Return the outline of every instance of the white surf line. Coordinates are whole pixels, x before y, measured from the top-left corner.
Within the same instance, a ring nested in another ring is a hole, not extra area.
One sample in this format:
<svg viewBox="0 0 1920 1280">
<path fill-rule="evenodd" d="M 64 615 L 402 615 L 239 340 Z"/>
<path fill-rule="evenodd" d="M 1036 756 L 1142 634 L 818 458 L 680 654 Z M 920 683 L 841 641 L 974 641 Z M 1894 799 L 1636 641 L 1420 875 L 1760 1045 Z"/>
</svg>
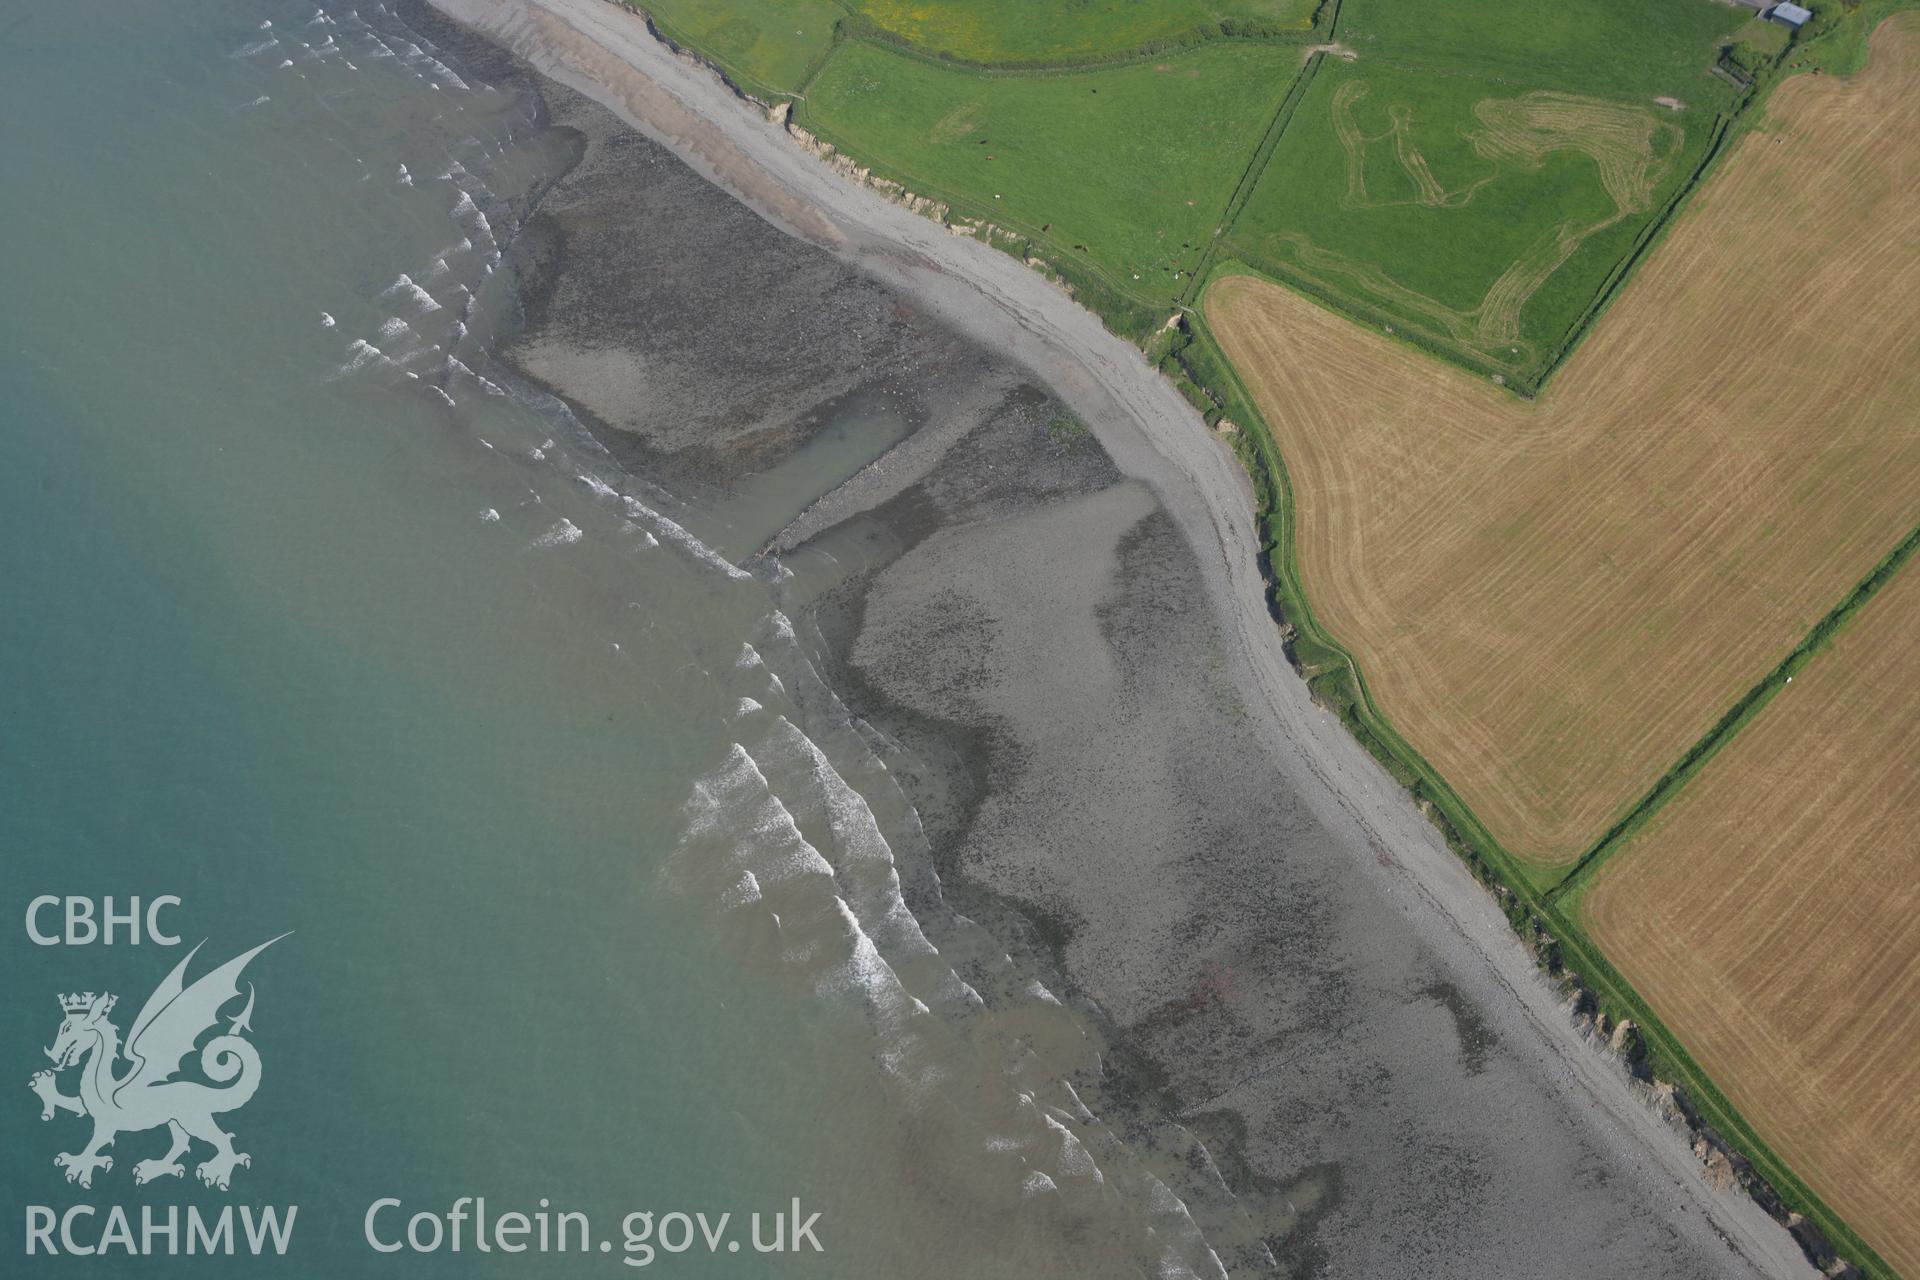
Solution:
<svg viewBox="0 0 1920 1280">
<path fill-rule="evenodd" d="M 1761 1276 L 1817 1277 L 1789 1234 L 1741 1191 L 1714 1191 L 1686 1141 L 1637 1098 L 1618 1063 L 1587 1042 L 1495 903 L 1404 791 L 1312 697 L 1285 659 L 1260 578 L 1253 487 L 1237 460 L 1175 388 L 1132 347 L 1050 282 L 1010 256 L 894 204 L 816 160 L 702 66 L 671 53 L 631 13 L 604 0 L 431 0 L 442 12 L 489 33 L 553 79 L 601 103 L 772 223 L 907 291 L 966 335 L 1029 366 L 1081 415 L 1123 472 L 1150 484 L 1193 547 L 1240 674 L 1248 709 L 1262 725 L 1274 767 L 1343 846 L 1360 871 L 1389 893 L 1418 937 L 1441 957 L 1511 1045 L 1534 1060 L 1540 1080 L 1618 1161 L 1696 1213 L 1661 1206 L 1665 1222 L 1712 1248 L 1729 1247 Z"/>
</svg>

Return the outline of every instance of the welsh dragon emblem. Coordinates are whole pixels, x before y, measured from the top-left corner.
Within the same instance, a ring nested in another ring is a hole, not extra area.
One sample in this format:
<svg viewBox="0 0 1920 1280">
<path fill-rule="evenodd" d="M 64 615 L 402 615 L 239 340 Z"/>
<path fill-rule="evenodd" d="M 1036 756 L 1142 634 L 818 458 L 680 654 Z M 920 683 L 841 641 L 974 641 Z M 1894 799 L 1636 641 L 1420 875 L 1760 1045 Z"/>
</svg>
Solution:
<svg viewBox="0 0 1920 1280">
<path fill-rule="evenodd" d="M 83 1149 L 53 1158 L 68 1180 L 89 1189 L 95 1170 L 111 1172 L 113 1160 L 103 1153 L 119 1135 L 167 1126 L 172 1145 L 160 1158 L 139 1160 L 132 1169 L 136 1184 L 185 1173 L 181 1160 L 196 1139 L 214 1148 L 212 1156 L 197 1166 L 196 1175 L 206 1184 L 226 1191 L 236 1166 L 250 1166 L 250 1156 L 237 1150 L 215 1117 L 241 1108 L 253 1097 L 260 1080 L 260 1055 L 243 1034 L 249 1031 L 255 996 L 249 983 L 245 1007 L 199 1049 L 200 1072 L 215 1085 L 175 1078 L 203 1035 L 221 1022 L 220 1010 L 239 995 L 239 977 L 248 964 L 279 937 L 243 953 L 186 986 L 186 969 L 201 947 L 197 945 L 158 986 L 135 1019 L 123 1045 L 110 1016 L 118 997 L 88 992 L 60 997 L 64 1017 L 52 1047 L 45 1051 L 55 1067 L 35 1073 L 29 1085 L 43 1102 L 42 1121 L 62 1111 L 93 1118 L 93 1136 Z M 77 1065 L 81 1071 L 77 1096 L 60 1093 L 55 1075 Z M 115 1073 L 122 1057 L 130 1066 Z"/>
</svg>

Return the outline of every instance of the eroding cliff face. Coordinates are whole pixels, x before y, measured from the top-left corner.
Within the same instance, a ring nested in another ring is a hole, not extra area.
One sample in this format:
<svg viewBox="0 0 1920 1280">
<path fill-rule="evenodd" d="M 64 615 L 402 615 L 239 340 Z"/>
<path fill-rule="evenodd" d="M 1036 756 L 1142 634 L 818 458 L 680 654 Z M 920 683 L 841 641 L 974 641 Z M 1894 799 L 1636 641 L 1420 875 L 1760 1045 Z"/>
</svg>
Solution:
<svg viewBox="0 0 1920 1280">
<path fill-rule="evenodd" d="M 1801 1215 L 1789 1209 L 1769 1182 L 1702 1118 L 1682 1088 L 1655 1077 L 1637 1026 L 1629 1019 L 1612 1020 L 1598 1008 L 1596 998 L 1573 974 L 1562 971 L 1561 978 L 1568 990 L 1567 1011 L 1575 1025 L 1596 1049 L 1608 1054 L 1631 1080 L 1632 1094 L 1666 1126 L 1686 1141 L 1701 1167 L 1703 1180 L 1715 1193 L 1744 1193 L 1790 1232 L 1808 1261 L 1828 1277 L 1850 1277 L 1863 1275 L 1855 1265 L 1836 1254 L 1830 1242 Z"/>
<path fill-rule="evenodd" d="M 791 101 L 784 99 L 771 104 L 744 89 L 713 61 L 668 37 L 645 10 L 618 0 L 609 0 L 618 7 L 629 9 L 643 18 L 650 33 L 679 57 L 709 72 L 738 97 L 761 108 L 771 122 L 783 129 L 798 146 L 845 176 L 884 195 L 914 212 L 944 223 L 948 221 L 949 207 L 943 202 L 916 195 L 898 182 L 874 176 L 869 167 L 859 165 L 828 142 L 793 122 Z M 972 223 L 956 234 L 968 234 L 986 224 Z"/>
<path fill-rule="evenodd" d="M 846 177 L 881 194 L 915 213 L 952 226 L 958 234 L 968 234 L 993 224 L 965 220 L 950 224 L 950 208 L 946 203 L 917 195 L 898 182 L 874 175 L 869 167 L 860 165 L 833 145 L 791 121 L 791 103 L 782 102 L 769 110 L 769 118 L 783 128 L 796 145 Z M 1014 233 L 995 228 L 1004 236 L 1013 237 Z"/>
<path fill-rule="evenodd" d="M 1634 1169 L 1590 1144 L 1594 1130 L 1573 1116 L 1582 1103 L 1563 1086 L 1543 1083 L 1510 1049 L 1496 1045 L 1487 1054 L 1463 1055 L 1457 1069 L 1447 1063 L 1463 1022 L 1418 995 L 1433 978 L 1430 964 L 1413 965 L 1415 994 L 1369 977 L 1399 965 L 1407 973 L 1409 950 L 1429 958 L 1398 916 L 1383 916 L 1352 935 L 1362 940 L 1337 952 L 1341 966 L 1367 980 L 1352 984 L 1378 1016 L 1337 1019 L 1289 1016 L 1296 1008 L 1333 1009 L 1347 992 L 1323 987 L 1303 993 L 1289 980 L 1288 951 L 1334 915 L 1356 916 L 1362 890 L 1332 874 L 1324 913 L 1276 865 L 1274 845 L 1293 851 L 1293 838 L 1312 827 L 1305 810 L 1286 798 L 1286 821 L 1262 829 L 1244 861 L 1214 860 L 1192 867 L 1191 892 L 1170 904 L 1161 877 L 1134 877 L 1136 890 L 1157 897 L 1152 906 L 1169 911 L 1200 903 L 1182 919 L 1186 929 L 1162 957 L 1144 955 L 1137 968 L 1083 960 L 1083 992 L 1099 982 L 1099 997 L 1122 1016 L 1132 1063 L 1143 1091 L 1173 1087 L 1188 1105 L 1193 1127 L 1212 1126 L 1241 1137 L 1216 1149 L 1244 1152 L 1244 1163 L 1233 1180 L 1237 1190 L 1330 1188 L 1312 1204 L 1326 1225 L 1304 1224 L 1301 1247 L 1309 1251 L 1336 1240 L 1348 1264 L 1369 1275 L 1397 1275 L 1393 1245 L 1412 1239 L 1423 1249 L 1442 1248 L 1465 1269 L 1479 1259 L 1490 1273 L 1502 1270 L 1498 1260 L 1548 1250 L 1547 1271 L 1559 1260 L 1586 1272 L 1713 1274 L 1728 1265 L 1715 1249 L 1697 1250 L 1708 1233 L 1692 1210 L 1700 1201 L 1655 1205 L 1642 1184 L 1624 1171 L 1611 1188 L 1592 1183 L 1592 1173 Z M 1024 902 L 1056 901 L 1071 910 L 1037 913 L 1041 934 L 1085 955 L 1128 939 L 1103 916 L 1113 899 L 1077 906 L 1070 892 L 1119 893 L 1092 874 L 1047 879 L 1054 869 L 1023 864 L 1033 853 L 1017 849 L 996 863 L 1002 876 L 1028 875 L 1020 891 Z M 1146 515 L 1132 527 L 1140 531 L 1099 558 L 1127 562 L 1127 577 L 1145 580 L 1157 564 L 1179 562 L 1173 578 L 1195 583 L 1207 565 L 1164 552 L 1169 545 Z M 912 528 L 940 499 L 918 483 L 910 493 L 897 493 L 902 528 L 889 518 L 863 524 L 860 537 L 876 536 L 875 523 L 910 547 L 932 540 Z M 993 640 L 982 620 L 1008 622 L 1001 614 L 955 607 L 931 612 L 976 653 Z M 872 174 L 791 125 L 790 114 L 774 108 L 773 119 L 792 140 L 846 174 L 873 185 Z M 679 428 L 655 415 L 664 445 L 631 431 L 634 448 L 659 448 L 668 460 L 681 464 L 696 456 L 703 438 L 694 431 L 677 450 L 669 433 Z M 791 343 L 774 327 L 735 330 L 733 349 L 750 358 L 786 350 Z M 1671 1088 L 1642 1081 L 1648 1105 L 1669 1110 L 1685 1122 L 1686 1102 Z M 742 457 L 759 443 L 790 452 L 800 432 L 755 437 L 766 425 L 757 418 L 743 439 Z M 1602 1043 L 1631 1058 L 1632 1031 L 1589 1016 Z M 1162 667 L 1171 672 L 1219 649 L 1190 643 L 1174 645 Z M 1316 1142 L 1359 1152 L 1367 1159 L 1306 1163 Z M 1199 1034 L 1201 1022 L 1222 1028 L 1200 1062 L 1182 1056 Z M 1294 1053 L 1303 1038 L 1322 1033 L 1333 1036 L 1334 1050 L 1319 1055 Z M 1139 993 L 1170 982 L 1172 994 L 1137 1018 Z M 1332 849 L 1302 854 L 1307 867 L 1332 868 L 1347 852 Z M 1116 601 L 1136 595 L 1146 609 L 1164 608 L 1167 591 L 1122 592 Z M 1407 1101 L 1396 1094 L 1407 1077 L 1416 1081 L 1411 1120 L 1395 1125 Z M 1344 1041 L 1342 1033 L 1354 1028 L 1388 1028 L 1363 1046 Z M 962 220 L 958 234 L 1006 237 L 1004 230 Z M 1281 911 L 1292 911 L 1301 928 L 1277 938 L 1274 920 Z M 752 125 L 763 154 L 778 154 L 782 148 L 765 129 Z M 984 449 L 977 460 L 987 468 L 1006 467 L 1004 452 Z M 972 829 L 964 806 L 955 806 L 948 832 Z M 874 686 L 888 684 L 883 662 L 869 662 L 865 669 Z M 916 575 L 902 573 L 894 602 L 906 601 Z M 985 685 L 958 677 L 957 695 L 978 695 Z M 948 561 L 976 567 L 991 556 L 948 554 Z M 946 219 L 946 208 L 922 200 L 917 212 Z M 915 196 L 892 183 L 895 202 L 912 209 Z M 1542 1240 L 1535 1227 L 1549 1218 L 1557 1225 L 1552 1240 Z M 1278 975 L 1271 984 L 1247 981 L 1265 967 Z M 1671 1164 L 1661 1164 L 1661 1186 L 1672 1192 Z M 839 638 L 856 644 L 863 629 L 856 615 L 852 632 Z M 1557 1023 L 1551 1039 L 1558 1050 L 1565 1044 L 1564 1026 Z M 1434 1042 L 1450 1050 L 1436 1059 L 1422 1054 Z M 756 317 L 727 314 L 721 320 L 748 326 Z M 1550 951 L 1536 951 L 1544 967 L 1558 971 Z M 914 699 L 890 689 L 896 711 Z M 1414 1193 L 1395 1199 L 1391 1188 L 1410 1182 Z M 1117 651 L 1124 648 L 1125 628 L 1108 637 Z M 1417 1034 L 1409 1038 L 1395 1018 L 1411 1019 Z M 1235 558 L 1251 538 L 1229 539 Z M 1155 972 L 1150 964 L 1167 956 L 1175 966 Z M 678 72 L 671 59 L 654 57 L 667 74 Z M 1102 617 L 1128 612 L 1107 600 Z M 1170 1069 L 1154 1065 L 1157 1050 L 1173 1064 Z M 909 643 L 928 633 L 902 628 Z M 1314 1259 L 1304 1252 L 1295 1261 L 1310 1270 Z M 1239 490 L 1215 489 L 1212 494 L 1238 498 Z M 567 248 L 561 236 L 550 267 Z M 618 324 L 609 324 L 604 335 L 617 340 Z M 1616 1118 L 1624 1112 L 1610 1098 L 1606 1103 Z M 1264 774 L 1261 784 L 1274 792 L 1273 776 Z M 1477 1073 L 1464 1068 L 1468 1059 L 1481 1062 Z M 661 314 L 655 322 L 669 326 L 675 317 Z M 1529 976 L 1516 968 L 1501 970 L 1509 976 Z M 1231 921 L 1210 910 L 1220 903 Z M 894 223 L 911 223 L 877 208 Z M 1190 967 L 1197 957 L 1208 962 L 1196 971 Z M 1132 993 L 1117 991 L 1126 984 L 1139 984 Z M 1204 1088 L 1211 1075 L 1222 1088 Z M 1381 1135 L 1378 1152 L 1367 1141 Z M 1485 1008 L 1498 1017 L 1497 1001 Z M 1386 1214 L 1371 1212 L 1384 1202 Z"/>
</svg>

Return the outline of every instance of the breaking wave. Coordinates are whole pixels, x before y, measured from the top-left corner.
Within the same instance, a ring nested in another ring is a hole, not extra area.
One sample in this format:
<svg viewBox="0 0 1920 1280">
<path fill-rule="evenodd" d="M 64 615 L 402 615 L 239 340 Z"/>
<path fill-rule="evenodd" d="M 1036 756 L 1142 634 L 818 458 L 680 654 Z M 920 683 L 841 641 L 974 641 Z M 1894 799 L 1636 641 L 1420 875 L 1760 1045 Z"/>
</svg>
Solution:
<svg viewBox="0 0 1920 1280">
<path fill-rule="evenodd" d="M 731 743 L 689 790 L 677 844 L 659 869 L 662 886 L 699 914 L 748 969 L 863 1026 L 880 1095 L 938 1149 L 925 1154 L 949 1186 L 993 1205 L 1041 1206 L 1097 1238 L 1120 1242 L 1142 1276 L 1223 1278 L 1227 1272 L 1208 1237 L 1229 1236 L 1234 1257 L 1258 1257 L 1264 1249 L 1250 1226 L 1242 1234 L 1204 1146 L 1178 1126 L 1109 1096 L 1097 1011 L 947 903 L 920 818 L 888 763 L 898 747 L 850 713 L 819 672 L 816 641 L 777 607 L 778 563 L 758 578 L 691 532 L 671 496 L 624 470 L 562 401 L 513 377 L 487 354 L 489 279 L 527 214 L 497 157 L 515 140 L 463 122 L 473 133 L 391 169 L 378 198 L 424 204 L 444 248 L 386 264 L 373 281 L 404 265 L 388 286 L 363 286 L 358 297 L 322 300 L 320 336 L 335 379 L 361 379 L 370 394 L 427 395 L 448 411 L 415 416 L 456 437 L 498 487 L 462 510 L 474 537 L 504 538 L 539 571 L 566 572 L 607 549 L 661 572 L 674 563 L 748 620 L 737 650 L 699 660 L 700 675 L 717 686 Z M 482 92 L 382 8 L 376 29 L 361 14 L 317 12 L 312 25 L 369 66 L 356 82 L 383 78 L 412 86 L 403 68 L 451 94 Z M 452 206 L 426 174 L 457 184 Z"/>
<path fill-rule="evenodd" d="M 1197 1139 L 1164 1121 L 1145 1150 L 1123 1133 L 1139 1116 L 1111 1124 L 1084 1101 L 1076 1079 L 1099 1088 L 1102 1046 L 1083 1014 L 1064 1003 L 984 929 L 946 906 L 920 819 L 875 747 L 888 745 L 872 727 L 852 717 L 821 677 L 790 619 L 775 608 L 733 665 L 736 741 L 692 790 L 683 810 L 684 836 L 661 872 L 668 889 L 709 911 L 743 962 L 814 998 L 859 1014 L 872 1036 L 873 1060 L 896 1105 L 914 1113 L 952 1149 L 922 1154 L 954 1172 L 954 1184 L 1027 1202 L 1041 1196 L 1084 1229 L 1126 1244 L 1143 1276 L 1224 1277 L 1227 1271 L 1172 1182 L 1194 1182 L 1214 1201 L 1232 1200 Z M 1010 1057 L 999 1049 L 1017 1037 L 1027 1051 Z M 1251 1256 L 1266 1254 L 1255 1237 L 1239 1243 Z"/>
</svg>

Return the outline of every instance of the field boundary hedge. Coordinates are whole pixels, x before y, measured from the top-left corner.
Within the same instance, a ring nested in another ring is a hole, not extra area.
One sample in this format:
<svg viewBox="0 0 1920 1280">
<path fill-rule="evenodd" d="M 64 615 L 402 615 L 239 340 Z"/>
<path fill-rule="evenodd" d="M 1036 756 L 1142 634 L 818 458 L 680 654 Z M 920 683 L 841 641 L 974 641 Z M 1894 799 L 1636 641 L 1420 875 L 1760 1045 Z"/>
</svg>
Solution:
<svg viewBox="0 0 1920 1280">
<path fill-rule="evenodd" d="M 1195 267 L 1187 288 L 1181 293 L 1181 305 L 1186 308 L 1196 299 L 1215 255 L 1245 206 L 1326 56 L 1321 50 L 1310 54 L 1293 82 L 1229 197 L 1216 231 Z M 1332 0 L 1337 18 L 1338 0 Z"/>
<path fill-rule="evenodd" d="M 1537 394 L 1564 365 L 1601 317 L 1623 290 L 1640 265 L 1663 239 L 1734 139 L 1743 135 L 1752 118 L 1748 109 L 1756 102 L 1756 86 L 1751 81 L 1729 107 L 1718 114 L 1706 147 L 1698 163 L 1657 214 L 1644 225 L 1631 246 L 1611 270 L 1594 297 L 1548 357 L 1536 378 L 1529 381 L 1530 394 Z"/>
<path fill-rule="evenodd" d="M 850 144 L 814 116 L 804 95 L 790 95 L 793 122 L 854 163 L 918 196 L 929 197 L 948 206 L 948 225 L 976 224 L 1008 233 L 1009 240 L 983 234 L 984 242 L 1020 257 L 1039 261 L 1114 332 L 1137 344 L 1145 344 L 1173 310 L 1194 295 L 1214 247 L 1224 240 L 1236 202 L 1243 205 L 1324 54 L 1314 53 L 1305 58 L 1240 179 L 1221 208 L 1221 233 L 1213 238 L 1177 302 L 1173 297 L 1157 301 L 1117 280 L 1100 265 L 1051 234 L 1001 210 L 985 208 L 975 195 L 909 176 Z M 810 84 L 835 53 L 856 42 L 894 54 L 903 54 L 945 69 L 966 69 L 966 65 L 925 57 L 888 42 L 856 34 L 839 35 L 809 77 Z M 1063 76 L 1133 64 L 1137 58 L 1083 66 L 1012 72 L 975 71 L 982 75 Z M 1324 10 L 1337 22 L 1339 0 L 1328 0 Z"/>
<path fill-rule="evenodd" d="M 1534 947 L 1548 973 L 1563 975 L 1592 992 L 1604 1012 L 1638 1026 L 1652 1075 L 1683 1090 L 1700 1121 L 1745 1166 L 1741 1180 L 1770 1213 L 1796 1212 L 1820 1234 L 1816 1241 L 1795 1233 L 1811 1257 L 1825 1244 L 1876 1280 L 1898 1280 L 1895 1270 L 1777 1155 L 1580 925 L 1577 903 L 1602 866 L 1760 712 L 1791 676 L 1807 666 L 1920 549 L 1920 527 L 1910 532 L 1578 860 L 1552 883 L 1506 850 L 1430 763 L 1396 731 L 1374 702 L 1359 663 L 1319 624 L 1299 578 L 1291 481 L 1272 432 L 1196 306 L 1189 346 L 1168 357 L 1178 380 L 1195 382 L 1218 416 L 1233 416 L 1236 447 L 1254 477 L 1262 531 L 1262 569 L 1271 589 L 1270 608 L 1281 625 L 1289 658 L 1322 704 L 1334 711 L 1359 742 L 1423 806 L 1448 846 L 1500 899 L 1515 930 Z M 1666 235 L 1716 166 L 1762 114 L 1758 109 L 1786 74 L 1818 63 L 1787 63 L 1807 42 L 1795 38 L 1764 75 L 1756 77 L 1718 118 L 1708 145 L 1693 170 L 1648 224 L 1536 377 L 1508 381 L 1511 390 L 1534 395 L 1558 372 Z M 1272 278 L 1362 325 L 1383 330 L 1431 356 L 1484 375 L 1497 371 L 1461 351 L 1232 242 L 1231 224 L 1220 238 L 1246 261 L 1220 263 L 1195 283 L 1196 305 L 1216 280 L 1241 273 Z M 1879 17 L 1913 6 L 1913 0 L 1879 0 Z"/>
<path fill-rule="evenodd" d="M 1639 1027 L 1653 1076 L 1681 1088 L 1706 1127 L 1756 1175 L 1762 1186 L 1748 1188 L 1765 1207 L 1774 1202 L 1811 1222 L 1825 1242 L 1876 1280 L 1899 1280 L 1894 1270 L 1767 1145 L 1630 983 L 1608 962 L 1555 892 L 1576 872 L 1548 867 L 1558 883 L 1543 883 L 1537 870 L 1509 853 L 1423 755 L 1402 737 L 1376 705 L 1357 660 L 1319 623 L 1299 578 L 1291 481 L 1270 428 L 1213 335 L 1202 310 L 1193 312 L 1190 345 L 1168 357 L 1182 378 L 1226 382 L 1227 390 L 1210 396 L 1219 416 L 1233 416 L 1236 446 L 1255 478 L 1262 535 L 1262 569 L 1271 589 L 1270 608 L 1282 625 L 1288 657 L 1321 704 L 1334 711 L 1359 742 L 1420 804 L 1449 847 L 1495 893 L 1517 933 L 1532 946 L 1549 974 L 1591 991 L 1606 1014 Z M 1814 629 L 1771 677 L 1781 680 L 1810 661 L 1844 622 L 1920 549 L 1920 529 L 1914 530 Z M 1708 737 L 1668 776 L 1662 804 L 1764 703 L 1755 688 Z M 1264 275 L 1251 265 L 1229 262 L 1215 268 L 1202 290 L 1231 275 Z"/>
<path fill-rule="evenodd" d="M 1231 252 L 1258 272 L 1272 276 L 1353 321 L 1373 327 L 1478 374 L 1496 379 L 1514 393 L 1526 398 L 1537 397 L 1624 288 L 1639 265 L 1661 241 L 1738 132 L 1733 127 L 1745 121 L 1756 91 L 1749 85 L 1731 106 L 1716 115 L 1706 148 L 1687 177 L 1637 233 L 1633 242 L 1611 268 L 1592 298 L 1553 348 L 1524 366 L 1500 364 L 1475 353 L 1442 335 L 1420 317 L 1394 313 L 1361 299 L 1304 270 L 1282 264 L 1258 248 L 1232 237 L 1245 200 L 1235 210 L 1220 239 L 1231 241 Z M 1271 158 L 1273 147 L 1263 153 L 1263 162 Z"/>
<path fill-rule="evenodd" d="M 1211 43 L 1234 41 L 1277 44 L 1303 44 L 1331 37 L 1341 0 L 1320 0 L 1307 25 L 1298 27 L 1249 19 L 1229 19 L 1199 24 L 1130 48 L 1066 58 L 977 60 L 925 45 L 887 27 L 858 10 L 847 0 L 834 0 L 847 15 L 840 21 L 849 37 L 865 39 L 927 61 L 986 74 L 1042 74 L 1079 71 L 1140 62 L 1185 51 Z"/>
<path fill-rule="evenodd" d="M 1233 238 L 1244 200 L 1235 208 L 1220 237 L 1232 253 L 1258 273 L 1269 275 L 1355 322 L 1375 327 L 1470 371 L 1495 379 L 1522 398 L 1536 398 L 1563 366 L 1672 226 L 1734 140 L 1743 135 L 1758 112 L 1751 111 L 1781 77 L 1775 75 L 1752 78 L 1730 105 L 1716 114 L 1707 144 L 1693 168 L 1636 235 L 1632 243 L 1612 267 L 1589 302 L 1555 346 L 1525 367 L 1502 365 L 1474 353 L 1445 338 L 1419 318 L 1396 314 L 1361 300 L 1307 272 L 1281 264 L 1259 248 Z M 1186 296 L 1197 297 L 1206 276 L 1203 269 Z M 1892 8 L 1913 4 L 1916 0 L 1880 0 Z M 1799 44 L 1791 42 L 1775 61 L 1780 64 Z M 1276 146 L 1262 150 L 1262 171 Z M 1336 0 L 1328 39 L 1339 18 Z"/>
<path fill-rule="evenodd" d="M 1827 648 L 1834 637 L 1867 605 L 1920 548 L 1920 526 L 1904 536 L 1841 601 L 1825 614 L 1778 664 L 1735 702 L 1712 728 L 1575 862 L 1564 878 L 1548 892 L 1551 899 L 1572 902 L 1605 863 L 1661 809 L 1744 727 L 1762 710 L 1793 676 L 1799 673 Z"/>
<path fill-rule="evenodd" d="M 1577 900 L 1605 860 L 1690 780 L 1920 549 L 1920 528 L 1909 534 L 1752 689 L 1570 868 L 1534 868 L 1508 853 L 1444 779 L 1377 709 L 1359 664 L 1316 618 L 1299 578 L 1290 477 L 1269 426 L 1207 324 L 1200 305 L 1213 282 L 1240 273 L 1278 281 L 1356 323 L 1377 327 L 1433 358 L 1487 377 L 1499 372 L 1518 395 L 1536 394 L 1570 357 L 1739 136 L 1750 127 L 1767 95 L 1788 73 L 1819 65 L 1816 58 L 1788 64 L 1791 55 L 1828 41 L 1845 57 L 1864 58 L 1863 32 L 1917 0 L 1870 0 L 1838 17 L 1820 13 L 1816 31 L 1797 33 L 1782 54 L 1721 114 L 1701 160 L 1638 237 L 1536 377 L 1517 377 L 1406 326 L 1402 318 L 1377 312 L 1232 240 L 1233 226 L 1324 55 L 1310 54 L 1224 208 L 1223 222 L 1182 296 L 1182 327 L 1156 339 L 1159 310 L 1038 230 L 992 216 L 967 195 L 912 183 L 915 193 L 944 201 L 966 221 L 1001 228 L 1027 258 L 1047 250 L 1043 265 L 1117 333 L 1145 344 L 1162 369 L 1214 427 L 1231 422 L 1231 443 L 1253 481 L 1261 533 L 1260 566 L 1287 656 L 1314 695 L 1418 802 L 1450 848 L 1494 894 L 1519 936 L 1533 948 L 1547 972 L 1592 994 L 1607 1015 L 1636 1024 L 1654 1076 L 1682 1089 L 1701 1121 L 1760 1182 L 1747 1188 L 1776 1217 L 1791 1209 L 1873 1280 L 1899 1280 L 1892 1268 L 1775 1154 L 1577 922 Z M 666 42 L 699 56 L 744 97 L 751 85 L 805 113 L 804 89 L 845 44 L 858 39 L 935 64 L 987 75 L 1063 74 L 1131 63 L 1229 38 L 1281 44 L 1333 39 L 1341 0 L 1324 0 L 1309 30 L 1262 36 L 1199 35 L 1079 62 L 980 64 L 920 48 L 890 32 L 868 33 L 852 11 L 808 69 L 801 91 L 773 90 L 709 54 L 630 0 L 613 0 L 642 13 Z M 807 115 L 806 128 L 853 160 L 883 174 L 888 169 L 846 149 Z M 1812 1257 L 1821 1246 L 1795 1232 Z M 1011 252 L 1016 246 L 987 237 L 987 243 Z M 1212 262 L 1219 247 L 1233 257 Z"/>
</svg>

